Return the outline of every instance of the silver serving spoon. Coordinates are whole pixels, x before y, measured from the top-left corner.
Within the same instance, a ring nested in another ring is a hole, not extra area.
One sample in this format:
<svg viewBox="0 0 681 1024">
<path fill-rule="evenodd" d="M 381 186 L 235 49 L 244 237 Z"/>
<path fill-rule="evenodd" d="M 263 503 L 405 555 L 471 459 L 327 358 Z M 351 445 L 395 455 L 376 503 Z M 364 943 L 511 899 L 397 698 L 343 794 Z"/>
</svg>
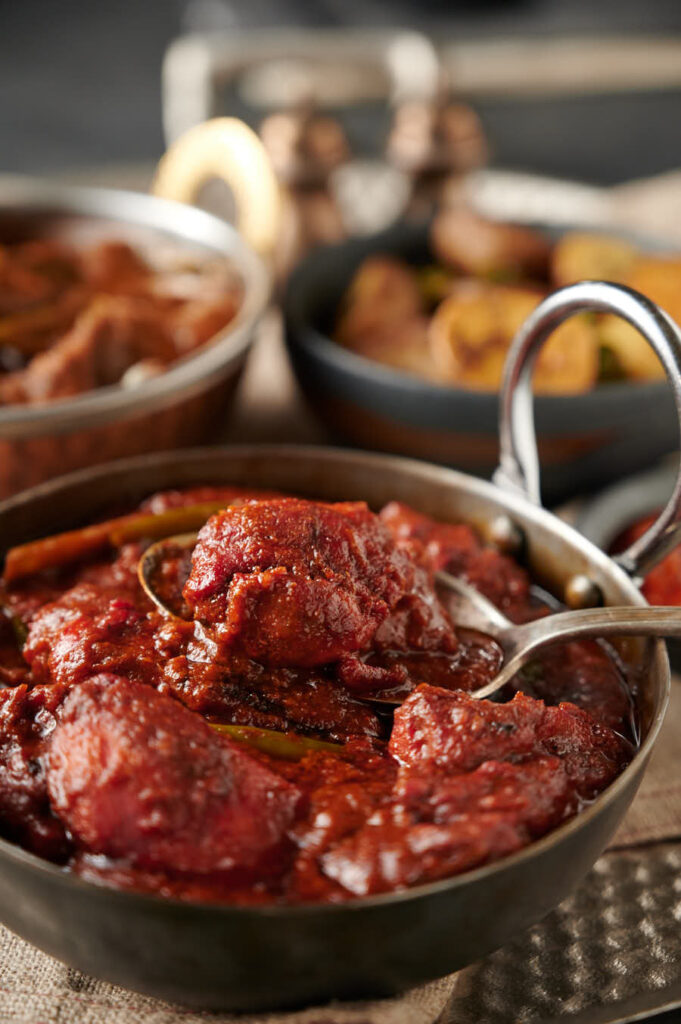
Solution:
<svg viewBox="0 0 681 1024">
<path fill-rule="evenodd" d="M 467 583 L 445 572 L 436 572 L 437 582 L 448 590 L 446 604 L 451 617 L 456 626 L 472 629 L 489 635 L 501 648 L 504 658 L 502 667 L 493 679 L 470 695 L 478 699 L 490 697 L 504 686 L 543 648 L 552 644 L 586 638 L 594 639 L 624 636 L 647 637 L 681 637 L 681 608 L 676 606 L 640 607 L 622 606 L 602 607 L 553 613 L 523 624 L 514 624 L 489 600 Z"/>
<path fill-rule="evenodd" d="M 602 638 L 624 636 L 647 637 L 681 637 L 681 607 L 647 607 L 614 606 L 554 613 L 521 625 L 512 623 L 498 608 L 469 584 L 443 571 L 437 571 L 436 578 L 438 585 L 447 591 L 446 606 L 454 625 L 491 636 L 503 653 L 503 666 L 493 679 L 469 695 L 477 699 L 489 698 L 500 690 L 543 648 L 551 644 L 584 638 Z M 162 613 L 169 617 L 178 617 L 154 590 L 153 573 L 164 555 L 194 549 L 197 533 L 188 533 L 167 538 L 150 545 L 140 558 L 138 565 L 138 579 L 147 596 Z M 403 701 L 398 698 L 382 697 L 368 693 L 365 699 L 371 703 L 386 707 L 398 707 Z"/>
</svg>

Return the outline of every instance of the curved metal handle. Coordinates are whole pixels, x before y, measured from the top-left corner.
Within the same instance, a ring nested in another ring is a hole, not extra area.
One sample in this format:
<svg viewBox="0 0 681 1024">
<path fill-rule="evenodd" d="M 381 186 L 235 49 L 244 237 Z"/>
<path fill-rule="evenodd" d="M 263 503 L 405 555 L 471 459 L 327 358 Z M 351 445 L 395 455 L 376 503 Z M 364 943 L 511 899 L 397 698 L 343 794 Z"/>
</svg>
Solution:
<svg viewBox="0 0 681 1024">
<path fill-rule="evenodd" d="M 515 337 L 506 360 L 500 396 L 500 464 L 493 481 L 504 489 L 518 493 L 540 505 L 539 467 L 532 402 L 532 374 L 536 358 L 542 345 L 556 328 L 572 315 L 589 311 L 618 315 L 638 329 L 655 351 L 663 365 L 672 389 L 681 433 L 681 331 L 666 313 L 643 295 L 625 286 L 599 281 L 584 281 L 561 289 L 548 296 L 530 315 Z M 681 540 L 681 465 L 672 495 L 656 522 L 631 547 L 617 557 L 618 563 L 632 576 L 642 576 Z"/>
<path fill-rule="evenodd" d="M 279 232 L 282 212 L 281 192 L 268 154 L 256 134 L 243 122 L 236 118 L 214 118 L 189 129 L 171 145 L 159 163 L 151 191 L 156 195 L 190 204 L 195 202 L 202 187 L 213 178 L 226 182 L 234 197 L 238 230 L 250 246 L 262 256 L 269 257 L 273 252 Z"/>
</svg>

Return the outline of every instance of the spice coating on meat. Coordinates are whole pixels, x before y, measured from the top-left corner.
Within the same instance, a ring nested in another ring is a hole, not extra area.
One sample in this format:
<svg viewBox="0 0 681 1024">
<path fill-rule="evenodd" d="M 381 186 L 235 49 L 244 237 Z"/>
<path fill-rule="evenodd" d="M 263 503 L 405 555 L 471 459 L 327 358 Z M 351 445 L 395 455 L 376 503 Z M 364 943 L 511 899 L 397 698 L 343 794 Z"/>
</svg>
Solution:
<svg viewBox="0 0 681 1024">
<path fill-rule="evenodd" d="M 156 683 L 162 671 L 155 653 L 152 628 L 146 617 L 125 597 L 117 597 L 114 590 L 89 583 L 80 583 L 56 601 L 40 609 L 31 621 L 23 653 L 36 679 L 42 682 L 73 684 L 85 680 L 95 672 L 102 671 L 124 674 L 139 681 Z"/>
<path fill-rule="evenodd" d="M 89 851 L 127 859 L 136 866 L 195 873 L 222 872 L 256 865 L 281 842 L 299 798 L 298 789 L 246 754 L 240 746 L 217 734 L 200 718 L 170 698 L 122 678 L 100 675 L 75 688 L 65 702 L 48 751 L 47 783 L 52 804 L 73 835 Z"/>
<path fill-rule="evenodd" d="M 321 858 L 324 873 L 355 895 L 366 895 L 434 880 L 472 868 L 516 851 L 575 811 L 577 806 L 574 794 L 558 758 L 539 758 L 522 766 L 492 761 L 484 763 L 471 773 L 433 779 L 403 769 L 398 780 L 392 802 L 372 815 L 360 829 L 342 841 Z"/>
<path fill-rule="evenodd" d="M 451 524 L 438 522 L 399 502 L 391 502 L 381 510 L 380 517 L 399 543 L 417 540 L 423 547 L 425 558 L 433 570 L 443 569 L 466 580 L 512 618 L 517 608 L 526 604 L 529 598 L 530 582 L 527 572 L 511 559 L 482 544 L 471 527 L 462 523 Z"/>
<path fill-rule="evenodd" d="M 308 667 L 330 663 L 369 647 L 379 627 L 407 594 L 412 597 L 425 622 L 432 613 L 414 588 L 424 571 L 395 544 L 389 532 L 364 503 L 323 504 L 294 499 L 275 499 L 229 508 L 212 517 L 200 533 L 184 595 L 197 618 L 218 634 L 221 644 L 266 664 Z M 453 633 L 449 627 L 450 645 L 455 646 Z"/>
<path fill-rule="evenodd" d="M 423 685 L 397 710 L 389 748 L 401 764 L 391 798 L 375 809 L 356 830 L 320 855 L 323 872 L 354 895 L 367 895 L 441 878 L 485 863 L 518 850 L 574 814 L 617 776 L 631 757 L 631 749 L 620 737 L 571 704 L 549 707 L 520 693 L 508 704 L 502 705 Z"/>
<path fill-rule="evenodd" d="M 490 760 L 521 763 L 537 756 L 559 756 L 580 798 L 590 799 L 620 772 L 632 757 L 630 745 L 610 729 L 598 723 L 586 712 L 571 704 L 548 706 L 521 693 L 505 704 L 477 700 L 462 692 L 452 692 L 437 687 L 421 686 L 396 711 L 389 749 L 402 765 L 423 770 L 467 772 Z"/>
<path fill-rule="evenodd" d="M 37 854 L 58 861 L 64 860 L 69 852 L 70 846 L 63 824 L 52 812 L 48 800 L 43 753 L 45 741 L 55 726 L 57 711 L 66 691 L 63 687 L 21 685 L 0 691 L 0 817 L 3 833 Z"/>
</svg>

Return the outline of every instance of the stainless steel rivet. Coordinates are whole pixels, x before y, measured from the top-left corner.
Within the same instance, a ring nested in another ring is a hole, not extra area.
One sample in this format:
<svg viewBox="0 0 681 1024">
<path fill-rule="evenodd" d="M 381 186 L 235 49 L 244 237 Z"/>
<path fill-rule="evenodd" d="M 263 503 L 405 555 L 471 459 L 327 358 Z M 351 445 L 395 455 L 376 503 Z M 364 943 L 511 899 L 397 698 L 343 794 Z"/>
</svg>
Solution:
<svg viewBox="0 0 681 1024">
<path fill-rule="evenodd" d="M 601 606 L 603 602 L 603 595 L 601 589 L 591 578 L 584 574 L 575 574 L 565 583 L 564 599 L 567 606 L 572 609 L 580 609 Z"/>
<path fill-rule="evenodd" d="M 520 527 L 506 514 L 501 514 L 492 521 L 489 528 L 489 538 L 491 542 L 501 553 L 509 555 L 518 555 L 524 547 L 525 537 Z"/>
</svg>

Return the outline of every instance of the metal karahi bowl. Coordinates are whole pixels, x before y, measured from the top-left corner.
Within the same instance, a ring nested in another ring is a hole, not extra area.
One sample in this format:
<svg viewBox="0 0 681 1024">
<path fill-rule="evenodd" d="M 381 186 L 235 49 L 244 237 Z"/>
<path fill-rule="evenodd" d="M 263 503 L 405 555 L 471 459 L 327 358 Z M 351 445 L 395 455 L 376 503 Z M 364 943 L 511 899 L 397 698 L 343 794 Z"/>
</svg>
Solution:
<svg viewBox="0 0 681 1024">
<path fill-rule="evenodd" d="M 370 255 L 387 254 L 417 266 L 433 262 L 427 225 L 402 224 L 375 235 L 321 248 L 304 259 L 291 275 L 284 302 L 287 344 L 296 376 L 311 407 L 337 438 L 370 450 L 381 450 L 436 461 L 487 478 L 498 463 L 498 394 L 432 382 L 374 361 L 333 341 L 333 326 L 341 301 L 358 267 Z M 663 381 L 642 383 L 614 382 L 577 395 L 538 395 L 535 402 L 545 495 L 552 502 L 604 484 L 649 465 L 652 459 L 677 448 L 678 433 L 673 404 Z M 567 228 L 520 217 L 513 218 L 556 240 Z M 643 247 L 653 250 L 660 247 L 654 240 L 640 239 Z M 576 223 L 569 230 L 583 230 Z"/>
<path fill-rule="evenodd" d="M 627 640 L 619 651 L 638 682 L 634 689 L 642 742 L 631 764 L 585 811 L 522 851 L 462 875 L 398 892 L 341 904 L 250 907 L 200 904 L 117 890 L 87 882 L 5 841 L 0 841 L 0 919 L 15 932 L 73 966 L 127 987 L 195 1007 L 258 1011 L 340 998 L 382 997 L 455 970 L 482 957 L 543 916 L 577 884 L 612 837 L 636 791 L 661 724 L 668 699 L 670 675 L 664 643 Z M 445 468 L 391 456 L 312 448 L 259 446 L 191 450 L 126 460 L 47 483 L 0 505 L 0 526 L 3 548 L 93 519 L 121 501 L 133 503 L 155 490 L 214 482 L 266 487 L 328 500 L 366 499 L 375 509 L 394 498 L 445 521 L 468 521 L 488 539 L 507 520 L 524 536 L 525 561 L 532 574 L 560 598 L 585 576 L 607 604 L 645 605 L 636 582 L 640 568 L 662 554 L 670 524 L 680 519 L 680 483 L 655 528 L 616 562 L 537 503 L 538 473 L 532 426 L 530 380 L 533 357 L 545 337 L 563 318 L 586 308 L 616 311 L 643 329 L 668 369 L 677 410 L 681 411 L 681 335 L 651 303 L 618 286 L 588 283 L 559 291 L 541 305 L 518 336 L 509 359 L 502 412 L 501 465 L 493 484 Z"/>
<path fill-rule="evenodd" d="M 10 178 L 0 180 L 0 240 L 39 236 L 45 224 L 66 237 L 111 237 L 145 245 L 162 244 L 229 261 L 243 281 L 243 301 L 235 318 L 197 353 L 177 362 L 161 375 L 127 391 L 118 385 L 97 389 L 72 398 L 38 405 L 0 407 L 0 497 L 5 497 L 58 474 L 115 458 L 204 441 L 225 418 L 246 359 L 256 325 L 269 297 L 269 277 L 264 265 L 229 224 L 203 211 L 147 195 L 116 190 L 70 187 Z"/>
</svg>

